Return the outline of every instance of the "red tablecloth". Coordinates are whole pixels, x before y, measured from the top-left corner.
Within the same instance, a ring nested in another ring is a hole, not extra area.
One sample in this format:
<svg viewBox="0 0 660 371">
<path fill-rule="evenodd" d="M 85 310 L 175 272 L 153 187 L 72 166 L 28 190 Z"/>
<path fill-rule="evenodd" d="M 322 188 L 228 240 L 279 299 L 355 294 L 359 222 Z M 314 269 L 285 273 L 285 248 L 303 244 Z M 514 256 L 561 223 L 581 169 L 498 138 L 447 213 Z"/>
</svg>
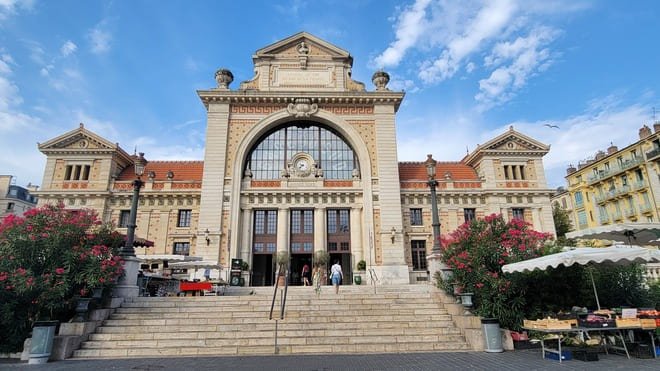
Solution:
<svg viewBox="0 0 660 371">
<path fill-rule="evenodd" d="M 211 291 L 213 285 L 209 282 L 180 282 L 180 291 L 201 291 L 205 290 L 207 291 Z"/>
</svg>

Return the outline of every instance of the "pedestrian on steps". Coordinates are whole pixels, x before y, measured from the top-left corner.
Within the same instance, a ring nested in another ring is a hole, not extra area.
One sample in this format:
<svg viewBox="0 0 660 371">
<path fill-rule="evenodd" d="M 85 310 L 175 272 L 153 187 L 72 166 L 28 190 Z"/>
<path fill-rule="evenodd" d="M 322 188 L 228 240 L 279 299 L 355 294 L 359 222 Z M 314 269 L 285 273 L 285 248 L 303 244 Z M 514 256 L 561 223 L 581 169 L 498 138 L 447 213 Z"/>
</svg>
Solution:
<svg viewBox="0 0 660 371">
<path fill-rule="evenodd" d="M 335 261 L 331 268 L 331 281 L 335 289 L 336 294 L 338 294 L 339 290 L 339 285 L 342 281 L 343 277 L 342 269 L 339 263 L 339 260 L 335 260 Z"/>
</svg>

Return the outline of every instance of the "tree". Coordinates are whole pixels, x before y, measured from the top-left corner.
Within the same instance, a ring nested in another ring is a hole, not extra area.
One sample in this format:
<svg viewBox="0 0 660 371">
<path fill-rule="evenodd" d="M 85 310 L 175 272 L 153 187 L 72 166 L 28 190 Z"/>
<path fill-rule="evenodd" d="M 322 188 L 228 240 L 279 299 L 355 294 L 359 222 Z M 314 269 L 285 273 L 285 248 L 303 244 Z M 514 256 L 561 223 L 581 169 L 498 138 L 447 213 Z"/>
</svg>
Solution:
<svg viewBox="0 0 660 371">
<path fill-rule="evenodd" d="M 75 296 L 86 296 L 93 288 L 111 286 L 123 272 L 123 261 L 117 254 L 123 242 L 123 236 L 113 231 L 111 225 L 101 224 L 92 210 L 65 210 L 63 205 L 47 205 L 27 211 L 22 218 L 10 214 L 0 222 L 0 352 L 12 352 L 20 349 L 34 322 L 41 319 L 67 320 L 75 303 Z"/>
<path fill-rule="evenodd" d="M 565 238 L 565 234 L 573 230 L 573 227 L 568 212 L 560 206 L 558 202 L 554 202 L 552 210 L 553 219 L 558 239 L 559 238 Z"/>
</svg>

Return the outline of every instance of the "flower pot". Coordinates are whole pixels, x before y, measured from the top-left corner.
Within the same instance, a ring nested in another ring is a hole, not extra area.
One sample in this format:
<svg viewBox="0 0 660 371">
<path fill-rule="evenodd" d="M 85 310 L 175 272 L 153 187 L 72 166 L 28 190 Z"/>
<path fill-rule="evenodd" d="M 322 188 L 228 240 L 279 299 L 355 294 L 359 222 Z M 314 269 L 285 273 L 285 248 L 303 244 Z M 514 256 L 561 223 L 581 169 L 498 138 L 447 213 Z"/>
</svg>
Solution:
<svg viewBox="0 0 660 371">
<path fill-rule="evenodd" d="M 47 363 L 52 351 L 53 342 L 58 321 L 36 321 L 33 327 L 32 337 L 30 347 L 29 359 L 28 364 L 43 364 Z"/>
<path fill-rule="evenodd" d="M 93 307 L 93 298 L 79 298 L 77 301 L 76 309 L 75 307 L 76 316 L 73 320 L 73 322 L 85 322 L 87 319 L 88 313 Z"/>
<path fill-rule="evenodd" d="M 503 352 L 502 340 L 502 336 L 500 330 L 499 321 L 495 318 L 482 318 L 481 321 L 482 328 L 484 340 L 484 348 L 485 352 Z"/>
<path fill-rule="evenodd" d="M 473 303 L 472 301 L 473 293 L 461 293 L 460 296 L 462 305 L 467 308 L 468 308 L 472 307 Z"/>
</svg>

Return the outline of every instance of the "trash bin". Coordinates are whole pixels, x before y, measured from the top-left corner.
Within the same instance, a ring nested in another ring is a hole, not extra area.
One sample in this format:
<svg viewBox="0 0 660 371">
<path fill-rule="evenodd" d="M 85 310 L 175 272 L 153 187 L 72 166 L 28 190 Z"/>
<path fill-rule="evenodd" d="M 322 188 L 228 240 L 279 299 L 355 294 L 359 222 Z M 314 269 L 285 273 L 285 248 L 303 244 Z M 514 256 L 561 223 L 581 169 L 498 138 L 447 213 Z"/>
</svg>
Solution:
<svg viewBox="0 0 660 371">
<path fill-rule="evenodd" d="M 503 352 L 502 337 L 500 331 L 499 321 L 495 318 L 482 318 L 481 321 L 484 339 L 485 347 L 485 352 Z"/>
<path fill-rule="evenodd" d="M 32 334 L 29 356 L 28 364 L 43 364 L 47 363 L 51 354 L 55 332 L 59 321 L 38 321 L 34 323 Z"/>
</svg>

